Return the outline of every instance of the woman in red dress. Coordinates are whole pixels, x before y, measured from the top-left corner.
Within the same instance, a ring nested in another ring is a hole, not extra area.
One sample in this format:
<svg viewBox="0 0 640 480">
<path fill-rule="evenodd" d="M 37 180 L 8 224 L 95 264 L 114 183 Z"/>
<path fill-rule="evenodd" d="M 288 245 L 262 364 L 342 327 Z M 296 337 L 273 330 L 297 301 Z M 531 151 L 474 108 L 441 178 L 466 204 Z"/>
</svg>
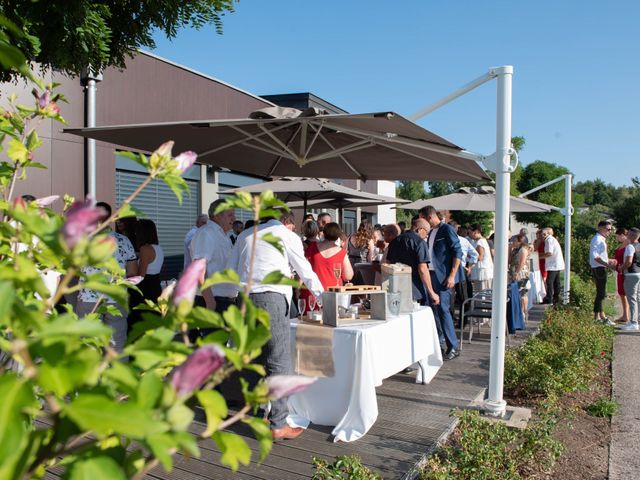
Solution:
<svg viewBox="0 0 640 480">
<path fill-rule="evenodd" d="M 325 290 L 329 287 L 343 285 L 343 280 L 348 281 L 353 277 L 353 270 L 345 249 L 341 240 L 342 235 L 342 231 L 337 223 L 333 222 L 324 226 L 324 240 L 317 242 L 311 242 L 305 250 L 305 255 L 322 284 Z M 305 313 L 310 312 L 309 298 L 313 295 L 305 289 L 300 292 L 300 298 L 305 300 Z"/>
<path fill-rule="evenodd" d="M 622 268 L 624 261 L 624 251 L 629 242 L 627 236 L 628 230 L 620 226 L 616 231 L 616 237 L 620 245 L 615 251 L 615 259 L 617 262 L 617 292 L 620 297 L 622 308 L 622 314 L 620 318 L 616 319 L 617 322 L 623 322 L 625 323 L 629 321 L 629 304 L 625 292 L 623 282 L 624 284 L 624 274 Z"/>
</svg>

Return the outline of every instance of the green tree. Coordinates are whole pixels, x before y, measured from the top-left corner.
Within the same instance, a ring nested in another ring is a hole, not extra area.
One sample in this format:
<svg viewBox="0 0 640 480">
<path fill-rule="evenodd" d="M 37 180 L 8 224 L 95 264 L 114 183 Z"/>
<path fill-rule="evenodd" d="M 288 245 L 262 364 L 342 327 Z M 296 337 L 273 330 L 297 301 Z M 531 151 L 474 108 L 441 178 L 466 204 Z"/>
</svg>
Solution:
<svg viewBox="0 0 640 480">
<path fill-rule="evenodd" d="M 517 184 L 519 191 L 525 192 L 554 179 L 562 175 L 572 173 L 565 167 L 540 160 L 537 160 L 523 168 L 522 173 Z M 560 232 L 564 223 L 564 218 L 562 214 L 558 212 L 553 211 L 548 213 L 516 213 L 516 217 L 519 222 L 533 223 L 540 227 L 551 227 Z M 559 207 L 564 206 L 564 182 L 558 182 L 531 194 L 527 198 Z"/>
<path fill-rule="evenodd" d="M 619 226 L 630 228 L 631 227 L 640 227 L 640 188 L 630 188 L 628 195 L 623 195 L 613 209 L 613 217 Z"/>
<path fill-rule="evenodd" d="M 157 29 L 170 38 L 174 38 L 180 28 L 199 28 L 212 23 L 220 34 L 222 26 L 222 15 L 233 10 L 234 0 L 195 0 L 191 1 L 171 0 L 137 1 L 123 0 L 4 0 L 0 4 L 0 15 L 5 17 L 16 25 L 21 35 L 17 35 L 4 22 L 0 22 L 0 36 L 9 35 L 15 44 L 30 61 L 37 62 L 44 68 L 51 68 L 73 75 L 79 74 L 83 68 L 90 66 L 97 72 L 109 66 L 123 68 L 127 57 L 131 57 L 139 47 L 154 48 L 153 34 Z M 17 76 L 15 71 L 0 65 L 0 81 L 14 80 Z"/>
<path fill-rule="evenodd" d="M 426 198 L 428 197 L 423 181 L 401 181 L 396 184 L 397 196 L 403 199 L 414 201 Z M 397 222 L 403 221 L 406 222 L 408 226 L 410 226 L 412 217 L 417 214 L 417 210 L 406 210 L 399 208 L 396 211 Z"/>
<path fill-rule="evenodd" d="M 605 207 L 612 208 L 616 202 L 618 197 L 618 189 L 610 183 L 606 183 L 598 178 L 594 180 L 588 180 L 583 182 L 579 182 L 574 186 L 574 191 L 582 195 L 585 204 L 591 206 L 600 205 Z"/>
</svg>

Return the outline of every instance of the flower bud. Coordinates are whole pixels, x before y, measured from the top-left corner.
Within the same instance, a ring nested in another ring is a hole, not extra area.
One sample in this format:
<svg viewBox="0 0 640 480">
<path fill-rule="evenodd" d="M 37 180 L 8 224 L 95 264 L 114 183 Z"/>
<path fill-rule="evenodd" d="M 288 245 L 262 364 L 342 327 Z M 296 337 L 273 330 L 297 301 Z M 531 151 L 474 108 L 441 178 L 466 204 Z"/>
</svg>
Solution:
<svg viewBox="0 0 640 480">
<path fill-rule="evenodd" d="M 95 229 L 97 225 L 106 213 L 104 209 L 100 207 L 96 207 L 94 199 L 87 199 L 83 201 L 76 201 L 69 209 L 66 213 L 66 220 L 61 230 L 65 244 L 71 249 L 77 244 L 79 240 Z"/>
<path fill-rule="evenodd" d="M 199 284 L 203 282 L 208 260 L 201 258 L 193 261 L 187 268 L 178 282 L 175 287 L 172 302 L 177 308 L 183 301 L 187 301 L 189 305 L 193 304 L 197 290 Z"/>
<path fill-rule="evenodd" d="M 273 400 L 275 400 L 293 395 L 294 394 L 302 391 L 315 382 L 318 378 L 296 375 L 276 375 L 265 379 L 268 387 L 268 397 Z"/>
<path fill-rule="evenodd" d="M 196 153 L 192 151 L 186 151 L 176 156 L 174 160 L 178 163 L 177 169 L 182 173 L 183 173 L 189 168 L 193 165 L 197 157 Z"/>
<path fill-rule="evenodd" d="M 174 369 L 171 375 L 171 383 L 179 396 L 189 395 L 202 386 L 206 380 L 224 364 L 225 358 L 224 352 L 218 345 L 212 344 L 206 344 L 193 352 L 184 363 Z"/>
<path fill-rule="evenodd" d="M 159 147 L 153 153 L 163 157 L 169 156 L 170 157 L 171 156 L 171 152 L 174 144 L 174 141 L 168 141 L 164 143 Z"/>
<path fill-rule="evenodd" d="M 35 201 L 38 206 L 42 208 L 50 206 L 52 203 L 59 199 L 59 195 L 52 195 L 47 197 L 37 198 Z"/>
</svg>

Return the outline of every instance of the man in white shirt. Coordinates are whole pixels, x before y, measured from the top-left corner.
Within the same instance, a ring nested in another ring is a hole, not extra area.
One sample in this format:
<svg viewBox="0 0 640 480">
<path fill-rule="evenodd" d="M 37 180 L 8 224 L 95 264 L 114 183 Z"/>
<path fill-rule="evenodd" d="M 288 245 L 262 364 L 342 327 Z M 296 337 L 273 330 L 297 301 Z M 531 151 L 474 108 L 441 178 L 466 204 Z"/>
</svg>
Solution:
<svg viewBox="0 0 640 480">
<path fill-rule="evenodd" d="M 208 278 L 214 273 L 225 269 L 232 249 L 232 243 L 226 233 L 230 230 L 235 219 L 234 211 L 231 209 L 215 214 L 217 207 L 225 200 L 219 199 L 209 205 L 208 214 L 209 219 L 205 225 L 198 229 L 191 242 L 191 256 L 194 261 L 204 257 L 207 261 L 206 274 Z M 224 312 L 230 305 L 234 303 L 237 292 L 234 286 L 229 284 L 218 284 L 207 289 L 202 292 L 207 308 L 220 313 Z"/>
<path fill-rule="evenodd" d="M 256 306 L 269 312 L 272 337 L 264 347 L 257 361 L 265 366 L 267 376 L 291 374 L 291 367 L 289 301 L 292 297 L 292 287 L 283 285 L 268 285 L 260 283 L 266 275 L 274 271 L 279 271 L 286 277 L 292 277 L 292 268 L 317 299 L 322 299 L 323 286 L 304 255 L 303 245 L 298 236 L 278 220 L 272 219 L 258 225 L 255 256 L 253 269 L 250 268 L 254 236 L 254 229 L 244 230 L 238 237 L 227 266 L 237 271 L 242 282 L 250 286 L 250 298 Z M 285 421 L 288 415 L 287 398 L 272 401 L 269 416 L 274 440 L 289 439 L 296 438 L 303 432 L 303 428 L 290 428 Z M 270 233 L 279 239 L 284 251 L 280 253 L 273 245 L 259 239 Z M 251 270 L 252 277 L 248 278 Z"/>
<path fill-rule="evenodd" d="M 200 214 L 196 219 L 194 226 L 189 230 L 185 236 L 184 241 L 184 261 L 183 268 L 185 269 L 189 266 L 192 261 L 190 249 L 191 242 L 198 229 L 206 224 L 208 220 L 208 216 L 205 214 Z"/>
<path fill-rule="evenodd" d="M 609 320 L 603 310 L 603 301 L 606 296 L 607 268 L 616 268 L 612 264 L 608 257 L 606 239 L 610 234 L 612 227 L 611 223 L 606 221 L 600 221 L 597 227 L 597 231 L 590 242 L 589 257 L 590 266 L 592 270 L 592 274 L 596 287 L 596 296 L 594 300 L 594 318 L 608 323 L 614 325 L 615 323 Z"/>
<path fill-rule="evenodd" d="M 540 254 L 545 260 L 545 265 L 547 276 L 545 283 L 546 289 L 546 295 L 542 302 L 545 304 L 558 304 L 560 295 L 560 272 L 564 270 L 565 264 L 561 247 L 558 241 L 553 235 L 554 233 L 552 228 L 548 227 L 542 230 L 542 235 L 544 242 L 544 253 Z"/>
</svg>

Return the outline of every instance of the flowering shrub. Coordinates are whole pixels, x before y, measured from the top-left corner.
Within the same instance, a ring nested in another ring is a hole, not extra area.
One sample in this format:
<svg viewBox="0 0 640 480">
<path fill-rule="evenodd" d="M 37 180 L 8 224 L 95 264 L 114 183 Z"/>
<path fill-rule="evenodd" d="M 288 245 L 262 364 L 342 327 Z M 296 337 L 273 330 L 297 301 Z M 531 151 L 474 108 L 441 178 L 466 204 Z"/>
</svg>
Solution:
<svg viewBox="0 0 640 480">
<path fill-rule="evenodd" d="M 223 315 L 192 305 L 197 290 L 219 282 L 239 283 L 236 272 L 219 272 L 203 284 L 206 264 L 197 260 L 187 269 L 173 290 L 164 291 L 157 304 L 147 302 L 142 308 L 143 321 L 136 324 L 122 353 L 115 351 L 110 342 L 111 330 L 99 320 L 98 313 L 118 310 L 104 299 L 108 297 L 126 308 L 128 293 L 140 279 L 126 279 L 114 257 L 115 241 L 104 232 L 111 221 L 131 214 L 130 201 L 154 178 L 164 179 L 180 199 L 186 185 L 181 175 L 197 158 L 192 151 L 172 157 L 172 141 L 164 144 L 150 156 L 129 153 L 128 157 L 147 168 L 149 176 L 106 222 L 98 224 L 104 213 L 92 199 L 76 200 L 65 198 L 65 213 L 59 214 L 45 206 L 52 198 L 29 202 L 12 198 L 16 182 L 25 177 L 29 168 L 42 167 L 34 161 L 34 152 L 41 144 L 34 125 L 45 117 L 63 122 L 57 102 L 64 101 L 49 84 L 43 92 L 35 91 L 35 106 L 15 105 L 11 96 L 8 109 L 0 108 L 0 138 L 6 157 L 0 162 L 0 213 L 3 219 L 0 230 L 0 479 L 39 478 L 48 467 L 61 466 L 69 478 L 83 478 L 99 473 L 99 479 L 141 478 L 158 463 L 170 471 L 174 452 L 199 456 L 198 440 L 212 437 L 222 451 L 222 462 L 234 469 L 250 461 L 251 450 L 240 437 L 223 430 L 235 421 L 247 423 L 259 441 L 261 460 L 271 449 L 271 433 L 265 421 L 247 415 L 259 405 L 301 389 L 312 380 L 298 377 L 272 378 L 251 388 L 243 384 L 246 405 L 230 417 L 225 400 L 214 388 L 231 372 L 249 369 L 264 375 L 263 367 L 253 362 L 270 336 L 268 313 L 252 305 L 246 293 L 241 293 L 243 308 L 231 306 Z M 256 221 L 283 205 L 268 192 L 257 198 L 242 195 L 228 200 L 222 208 L 250 208 Z M 83 288 L 94 290 L 102 296 L 93 312 L 79 318 L 69 306 L 59 304 L 64 297 Z M 207 427 L 199 439 L 187 431 L 198 405 L 206 413 Z M 216 332 L 192 345 L 186 332 L 196 328 L 216 328 Z M 47 288 L 42 278 L 48 274 L 59 274 L 59 281 L 53 291 Z M 269 284 L 290 281 L 269 275 Z M 85 267 L 96 267 L 98 273 L 84 274 Z"/>
</svg>

